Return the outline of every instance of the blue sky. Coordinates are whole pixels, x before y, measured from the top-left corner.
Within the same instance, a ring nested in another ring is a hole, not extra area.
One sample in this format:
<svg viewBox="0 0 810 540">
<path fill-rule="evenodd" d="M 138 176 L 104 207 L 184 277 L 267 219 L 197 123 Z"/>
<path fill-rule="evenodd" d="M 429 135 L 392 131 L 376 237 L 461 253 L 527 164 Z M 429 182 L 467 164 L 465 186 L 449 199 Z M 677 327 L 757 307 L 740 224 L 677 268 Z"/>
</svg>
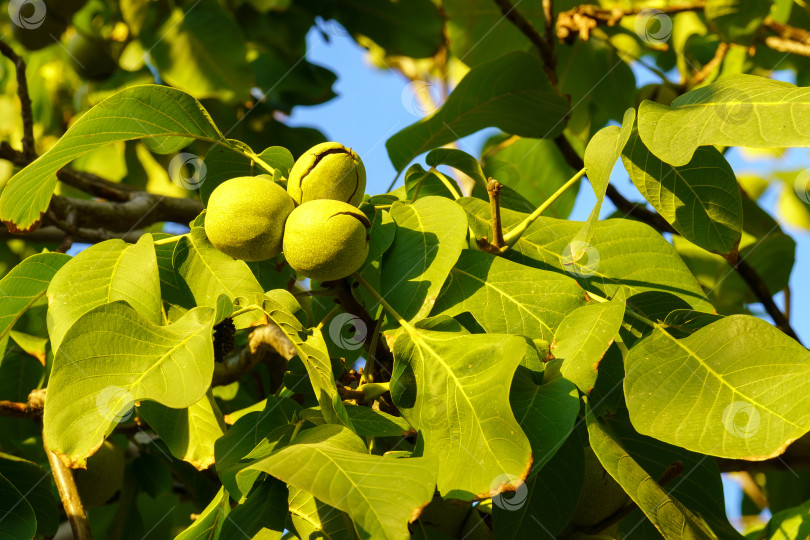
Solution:
<svg viewBox="0 0 810 540">
<path fill-rule="evenodd" d="M 385 192 L 395 173 L 385 148 L 385 142 L 390 135 L 421 118 L 413 105 L 407 88 L 409 81 L 397 72 L 380 70 L 371 66 L 364 58 L 364 51 L 334 26 L 327 23 L 328 42 L 319 31 L 312 30 L 308 36 L 308 60 L 327 67 L 339 75 L 334 89 L 338 97 L 322 105 L 313 107 L 297 107 L 289 119 L 290 125 L 318 127 L 328 138 L 352 147 L 363 158 L 368 174 L 367 191 L 372 194 Z M 810 238 L 806 232 L 784 227 L 797 241 L 796 261 L 791 278 L 793 327 L 805 343 L 810 343 L 810 305 L 803 300 L 810 298 L 810 282 L 800 277 L 810 275 Z M 748 162 L 740 152 L 733 150 L 726 156 L 736 173 L 765 172 L 773 163 Z M 578 200 L 570 219 L 585 220 L 596 200 L 590 187 L 582 182 Z M 628 199 L 643 200 L 630 181 L 620 162 L 616 164 L 611 181 Z M 737 484 L 728 478 L 724 478 L 727 510 L 731 518 L 738 518 L 742 494 Z M 483 143 L 492 131 L 478 133 L 461 140 L 458 147 L 473 155 L 478 155 Z M 810 165 L 806 151 L 788 153 L 786 160 L 793 167 Z M 639 86 L 660 80 L 642 67 L 634 69 Z M 769 189 L 760 201 L 766 210 L 773 212 L 778 191 Z M 605 216 L 613 212 L 614 208 L 607 199 L 600 213 Z M 781 292 L 776 298 L 778 306 L 784 306 Z M 760 306 L 752 306 L 755 312 L 762 312 Z"/>
</svg>

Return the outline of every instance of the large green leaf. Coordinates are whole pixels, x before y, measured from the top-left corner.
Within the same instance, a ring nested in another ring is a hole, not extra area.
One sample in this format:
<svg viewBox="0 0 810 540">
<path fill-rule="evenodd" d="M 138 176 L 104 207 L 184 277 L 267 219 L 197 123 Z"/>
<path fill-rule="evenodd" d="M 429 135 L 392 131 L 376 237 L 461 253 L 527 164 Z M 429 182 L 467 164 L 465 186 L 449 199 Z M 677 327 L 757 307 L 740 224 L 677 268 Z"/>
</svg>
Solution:
<svg viewBox="0 0 810 540">
<path fill-rule="evenodd" d="M 523 52 L 513 52 L 473 68 L 456 87 L 442 106 L 435 113 L 395 134 L 386 143 L 389 156 L 396 169 L 401 170 L 414 158 L 424 152 L 441 146 L 487 127 L 496 127 L 510 134 L 529 137 L 552 138 L 560 133 L 565 126 L 565 117 L 568 112 L 568 103 L 552 86 L 540 60 L 534 55 Z"/>
<path fill-rule="evenodd" d="M 135 401 L 149 399 L 173 408 L 188 407 L 202 399 L 210 385 L 214 364 L 212 340 L 213 308 L 194 308 L 171 326 L 158 326 L 143 317 L 122 301 L 98 306 L 80 317 L 66 334 L 54 359 L 48 386 L 48 398 L 45 406 L 43 435 L 48 448 L 58 454 L 64 462 L 73 466 L 84 467 L 87 457 L 97 449 L 116 424 L 127 416 Z"/>
<path fill-rule="evenodd" d="M 774 515 L 768 523 L 764 530 L 757 538 L 761 538 L 765 540 L 796 540 L 806 538 L 810 535 L 810 501 L 808 501 L 796 507 L 784 510 Z"/>
<path fill-rule="evenodd" d="M 66 333 L 78 318 L 92 309 L 103 304 L 120 300 L 125 301 L 147 320 L 156 325 L 162 324 L 160 279 L 152 235 L 143 235 L 136 244 L 128 244 L 121 240 L 110 240 L 88 247 L 71 260 L 53 277 L 47 292 L 49 303 L 47 321 L 52 348 L 57 351 Z"/>
<path fill-rule="evenodd" d="M 389 213 L 396 223 L 396 233 L 393 244 L 384 256 L 382 263 L 382 295 L 406 320 L 419 320 L 429 314 L 444 282 L 466 243 L 467 221 L 463 211 L 456 203 L 445 198 L 432 196 L 419 199 L 413 203 L 394 202 Z"/>
<path fill-rule="evenodd" d="M 59 269 L 71 260 L 69 256 L 59 253 L 40 253 L 24 259 L 21 263 L 13 267 L 0 281 L 0 297 L 4 298 L 3 310 L 0 314 L 0 344 L 7 338 L 13 326 L 31 306 L 45 294 L 52 279 Z"/>
<path fill-rule="evenodd" d="M 611 219 L 597 223 L 592 242 L 572 245 L 583 224 L 550 218 L 541 217 L 532 224 L 511 249 L 504 254 L 506 258 L 528 266 L 565 273 L 574 277 L 587 290 L 591 290 L 602 296 L 613 297 L 619 290 L 623 290 L 630 306 L 635 307 L 633 295 L 650 291 L 665 292 L 678 296 L 699 311 L 714 311 L 696 280 L 672 247 L 657 231 L 642 223 L 621 219 Z M 471 226 L 477 237 L 486 236 L 490 226 L 490 207 L 486 202 L 464 197 L 458 202 L 467 210 Z M 502 223 L 507 230 L 521 222 L 528 214 L 501 209 Z M 586 252 L 588 259 L 583 263 L 563 264 L 563 258 L 575 248 Z"/>
<path fill-rule="evenodd" d="M 295 487 L 313 494 L 317 499 L 349 514 L 354 521 L 358 534 L 363 538 L 410 538 L 407 523 L 416 518 L 424 505 L 431 500 L 435 488 L 436 476 L 435 460 L 426 457 L 404 458 L 370 455 L 362 439 L 345 427 L 334 425 L 322 425 L 300 432 L 290 445 L 251 465 L 250 468 L 265 472 Z M 391 485 L 391 479 L 396 479 L 396 486 Z"/>
<path fill-rule="evenodd" d="M 267 478 L 251 492 L 245 501 L 237 506 L 228 514 L 222 527 L 220 539 L 237 538 L 243 537 L 264 540 L 280 540 L 286 527 L 288 490 L 286 485 L 274 478 Z"/>
<path fill-rule="evenodd" d="M 633 425 L 641 433 L 700 453 L 731 458 L 762 460 L 781 454 L 787 445 L 810 429 L 810 398 L 804 390 L 810 382 L 810 353 L 802 346 L 766 322 L 752 316 L 734 315 L 719 320 L 682 339 L 676 339 L 657 324 L 651 335 L 635 345 L 626 357 L 625 396 Z"/>
<path fill-rule="evenodd" d="M 663 161 L 675 166 L 682 166 L 689 163 L 696 149 L 703 145 L 741 146 L 769 148 L 810 146 L 810 89 L 797 87 L 789 83 L 751 75 L 739 75 L 725 78 L 680 96 L 668 107 L 649 101 L 643 101 L 639 109 L 638 126 L 641 139 L 654 155 Z"/>
<path fill-rule="evenodd" d="M 47 209 L 57 181 L 55 173 L 75 158 L 107 144 L 119 141 L 138 139 L 161 141 L 169 137 L 180 137 L 213 142 L 221 140 L 222 136 L 207 113 L 195 99 L 179 90 L 164 86 L 144 85 L 127 88 L 106 99 L 81 116 L 49 150 L 11 178 L 0 196 L 0 218 L 12 230 L 28 231 L 38 224 Z"/>
<path fill-rule="evenodd" d="M 509 401 L 509 393 L 513 376 L 523 357 L 527 354 L 528 344 L 523 337 L 497 334 L 471 335 L 409 328 L 409 333 L 399 336 L 394 343 L 394 369 L 390 385 L 393 400 L 404 417 L 419 431 L 424 443 L 424 455 L 438 461 L 438 489 L 443 496 L 467 500 L 494 496 L 525 479 L 531 462 L 530 444 L 514 417 Z"/>
<path fill-rule="evenodd" d="M 586 416 L 591 447 L 602 465 L 645 514 L 666 539 L 711 539 L 717 537 L 703 520 L 692 512 L 676 499 L 672 498 L 624 449 L 610 429 L 606 427 L 588 409 Z"/>
<path fill-rule="evenodd" d="M 468 310 L 488 333 L 518 334 L 551 342 L 556 329 L 567 313 L 585 304 L 585 293 L 573 278 L 556 273 L 529 267 L 476 250 L 464 250 L 452 270 L 434 308 L 434 314 L 444 313 L 453 317 Z"/>
<path fill-rule="evenodd" d="M 506 53 L 517 50 L 531 50 L 531 43 L 523 33 L 505 19 L 497 4 L 489 0 L 447 0 L 442 4 L 447 18 L 446 29 L 449 48 L 453 55 L 471 67 L 487 61 L 493 60 Z M 521 3 L 519 9 L 521 15 L 525 17 L 537 28 L 543 28 L 544 20 L 542 6 L 538 4 L 529 5 Z"/>
<path fill-rule="evenodd" d="M 608 302 L 592 304 L 580 307 L 569 314 L 560 324 L 555 334 L 551 352 L 555 357 L 562 360 L 561 372 L 564 377 L 576 384 L 583 393 L 590 393 L 596 381 L 599 365 L 608 348 L 613 342 L 620 328 L 625 312 L 625 301 L 619 297 Z"/>
<path fill-rule="evenodd" d="M 225 427 L 222 415 L 210 391 L 203 398 L 186 408 L 170 408 L 152 401 L 144 401 L 138 408 L 138 413 L 166 444 L 173 456 L 189 463 L 199 470 L 205 470 L 215 462 L 215 441 L 224 435 Z"/>
<path fill-rule="evenodd" d="M 37 530 L 36 516 L 30 504 L 23 496 L 4 476 L 0 474 L 0 513 L 3 517 L 2 522 L 3 526 L 0 530 L 0 540 L 15 540 L 33 538 Z"/>
<path fill-rule="evenodd" d="M 248 61 L 244 35 L 234 18 L 214 0 L 201 0 L 186 10 L 180 7 L 174 8 L 161 26 L 155 29 L 155 34 L 147 39 L 149 54 L 162 79 L 171 85 L 189 93 L 199 99 L 214 98 L 228 102 L 247 98 L 254 83 L 253 71 Z"/>
<path fill-rule="evenodd" d="M 631 180 L 645 198 L 673 227 L 687 239 L 709 251 L 728 255 L 737 246 L 741 237 L 743 216 L 741 195 L 734 172 L 720 151 L 712 147 L 698 148 L 688 165 L 677 167 L 664 163 L 653 155 L 644 145 L 635 132 L 625 148 L 622 158 Z"/>
</svg>

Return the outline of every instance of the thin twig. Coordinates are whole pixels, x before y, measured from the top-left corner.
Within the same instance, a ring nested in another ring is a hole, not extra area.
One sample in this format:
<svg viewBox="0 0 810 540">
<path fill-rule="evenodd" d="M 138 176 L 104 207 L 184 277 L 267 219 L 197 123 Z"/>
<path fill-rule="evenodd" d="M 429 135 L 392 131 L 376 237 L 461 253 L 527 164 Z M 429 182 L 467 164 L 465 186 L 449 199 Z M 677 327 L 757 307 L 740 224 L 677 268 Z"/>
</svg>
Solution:
<svg viewBox="0 0 810 540">
<path fill-rule="evenodd" d="M 29 162 L 36 159 L 36 154 L 34 137 L 33 132 L 33 120 L 32 105 L 28 90 L 25 61 L 18 55 L 14 51 L 8 44 L 0 40 L 0 52 L 15 64 L 17 81 L 17 92 L 21 105 L 21 113 L 23 125 L 22 150 L 23 154 Z"/>
<path fill-rule="evenodd" d="M 556 84 L 555 61 L 553 48 L 549 44 L 532 25 L 515 7 L 510 0 L 494 0 L 501 10 L 503 16 L 507 19 L 536 46 L 545 65 L 547 73 L 553 84 Z"/>
<path fill-rule="evenodd" d="M 75 540 L 92 540 L 92 534 L 83 504 L 78 493 L 72 470 L 65 465 L 57 455 L 45 446 L 45 449 L 62 504 L 69 521 Z"/>
<path fill-rule="evenodd" d="M 780 52 L 795 54 L 802 56 L 810 57 L 810 45 L 800 42 L 774 36 L 767 36 L 764 41 L 765 45 L 774 50 Z"/>
<path fill-rule="evenodd" d="M 778 22 L 768 16 L 763 20 L 763 26 L 767 28 L 783 38 L 806 44 L 810 44 L 810 32 L 804 29 L 795 27 Z"/>
<path fill-rule="evenodd" d="M 730 46 L 724 42 L 720 42 L 712 59 L 708 62 L 698 71 L 691 77 L 690 83 L 691 87 L 702 83 L 707 77 L 711 75 L 720 64 L 724 58 Z"/>
<path fill-rule="evenodd" d="M 735 262 L 729 261 L 743 280 L 754 293 L 757 298 L 763 305 L 768 313 L 774 321 L 777 327 L 789 336 L 798 341 L 798 337 L 789 322 L 784 313 L 779 309 L 774 300 L 765 283 L 762 279 L 756 272 L 744 259 L 740 258 Z"/>
<path fill-rule="evenodd" d="M 226 385 L 238 380 L 260 362 L 265 362 L 269 364 L 278 363 L 285 365 L 288 360 L 296 355 L 295 347 L 277 325 L 266 325 L 254 329 L 248 339 L 248 344 L 242 350 L 239 355 L 227 359 L 223 362 L 215 365 L 212 384 L 214 386 Z"/>
<path fill-rule="evenodd" d="M 500 192 L 502 185 L 493 178 L 488 178 L 487 191 L 489 196 L 491 208 L 491 216 L 493 232 L 493 237 L 492 244 L 498 249 L 503 248 L 506 244 L 503 235 L 500 210 Z"/>
<path fill-rule="evenodd" d="M 598 26 L 613 26 L 619 23 L 623 17 L 636 15 L 649 8 L 640 6 L 624 9 L 620 7 L 606 8 L 596 5 L 582 4 L 570 10 L 562 12 L 558 15 L 556 24 L 557 30 L 557 37 L 561 40 L 570 42 L 577 36 L 587 42 L 591 31 Z M 697 0 L 697 1 L 680 5 L 658 6 L 655 10 L 660 13 L 674 14 L 686 11 L 695 11 L 702 10 L 705 6 L 705 0 Z"/>
</svg>

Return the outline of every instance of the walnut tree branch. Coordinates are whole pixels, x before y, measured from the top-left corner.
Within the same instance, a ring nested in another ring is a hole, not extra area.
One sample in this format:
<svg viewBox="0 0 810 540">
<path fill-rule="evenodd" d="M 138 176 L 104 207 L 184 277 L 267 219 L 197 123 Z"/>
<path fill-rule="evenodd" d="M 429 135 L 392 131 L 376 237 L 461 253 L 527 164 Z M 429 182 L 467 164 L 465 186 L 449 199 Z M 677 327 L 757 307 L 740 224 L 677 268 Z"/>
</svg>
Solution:
<svg viewBox="0 0 810 540">
<path fill-rule="evenodd" d="M 14 51 L 8 44 L 0 39 L 0 54 L 6 57 L 15 64 L 17 83 L 17 92 L 21 106 L 21 113 L 23 125 L 22 150 L 22 154 L 30 161 L 36 158 L 35 144 L 33 133 L 33 120 L 32 105 L 28 90 L 25 61 L 18 55 Z"/>
<path fill-rule="evenodd" d="M 254 329 L 248 339 L 248 343 L 237 356 L 227 359 L 223 362 L 215 365 L 212 386 L 228 385 L 237 380 L 260 362 L 265 362 L 269 364 L 282 363 L 285 367 L 287 361 L 297 354 L 292 343 L 277 325 L 265 325 Z"/>
<path fill-rule="evenodd" d="M 57 455 L 46 446 L 45 449 L 61 501 L 76 540 L 92 540 L 92 534 L 84 507 L 80 498 L 71 468 L 67 467 Z"/>
<path fill-rule="evenodd" d="M 553 48 L 546 40 L 516 8 L 509 0 L 493 0 L 499 7 L 504 17 L 507 19 L 531 41 L 536 46 L 545 65 L 547 73 L 552 82 L 556 84 L 556 76 L 555 72 L 556 60 Z"/>
</svg>

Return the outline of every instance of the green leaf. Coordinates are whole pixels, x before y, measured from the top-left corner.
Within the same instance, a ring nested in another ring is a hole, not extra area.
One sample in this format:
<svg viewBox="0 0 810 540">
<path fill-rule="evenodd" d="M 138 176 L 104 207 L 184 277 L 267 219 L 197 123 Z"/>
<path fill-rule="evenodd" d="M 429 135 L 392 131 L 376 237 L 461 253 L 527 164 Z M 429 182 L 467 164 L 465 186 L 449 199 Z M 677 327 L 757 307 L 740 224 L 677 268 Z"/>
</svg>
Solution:
<svg viewBox="0 0 810 540">
<path fill-rule="evenodd" d="M 510 497 L 503 495 L 493 498 L 493 531 L 496 538 L 508 540 L 537 540 L 539 531 L 543 531 L 553 538 L 560 534 L 569 523 L 577 506 L 584 477 L 584 464 L 582 446 L 577 436 L 570 436 L 537 475 L 531 478 Z"/>
<path fill-rule="evenodd" d="M 792 84 L 752 75 L 737 75 L 725 78 L 680 96 L 668 107 L 649 101 L 643 101 L 639 108 L 638 123 L 639 133 L 644 144 L 658 159 L 675 166 L 688 165 L 697 147 L 704 145 L 742 146 L 759 148 L 810 147 L 810 132 L 805 128 L 810 122 L 810 89 L 797 87 Z"/>
<path fill-rule="evenodd" d="M 712 312 L 714 307 L 705 299 L 704 293 L 691 273 L 669 243 L 657 231 L 646 225 L 632 220 L 612 219 L 597 223 L 592 241 L 588 244 L 571 245 L 584 224 L 550 218 L 540 217 L 503 256 L 508 259 L 532 267 L 564 273 L 573 277 L 587 290 L 592 290 L 601 296 L 612 297 L 622 289 L 630 307 L 634 307 L 633 295 L 650 291 L 667 292 L 680 297 L 696 310 Z M 490 204 L 475 199 L 463 198 L 457 202 L 467 211 L 471 227 L 477 237 L 485 236 L 490 224 Z M 527 214 L 501 209 L 502 224 L 507 230 L 523 221 Z M 586 252 L 587 260 L 564 264 L 563 259 L 580 250 Z"/>
<path fill-rule="evenodd" d="M 0 473 L 0 512 L 3 517 L 3 528 L 0 532 L 0 539 L 17 540 L 25 538 L 33 538 L 37 530 L 36 516 L 30 504 L 14 486 Z"/>
<path fill-rule="evenodd" d="M 138 408 L 138 413 L 166 444 L 173 456 L 189 463 L 199 470 L 205 470 L 215 462 L 214 442 L 225 434 L 225 425 L 220 411 L 210 391 L 203 398 L 185 409 L 169 408 L 158 403 L 145 401 Z"/>
<path fill-rule="evenodd" d="M 290 520 L 299 538 L 324 538 L 332 540 L 355 540 L 357 536 L 352 520 L 346 513 L 319 501 L 306 491 L 289 486 L 289 495 L 288 502 L 289 506 Z"/>
<path fill-rule="evenodd" d="M 489 333 L 519 334 L 535 339 L 543 339 L 550 342 L 555 331 L 566 314 L 585 304 L 585 293 L 574 279 L 557 273 L 524 266 L 506 259 L 475 250 L 464 250 L 453 268 L 437 301 L 433 313 L 454 316 L 467 311 L 471 313 L 479 324 Z"/>
<path fill-rule="evenodd" d="M 43 433 L 47 447 L 59 455 L 66 464 L 81 467 L 120 421 L 127 417 L 135 401 L 150 399 L 172 408 L 186 408 L 202 399 L 210 385 L 214 363 L 211 337 L 214 311 L 209 308 L 194 308 L 170 326 L 156 326 L 122 301 L 98 306 L 80 317 L 66 334 L 54 359 L 48 386 L 48 397 L 45 408 Z"/>
<path fill-rule="evenodd" d="M 243 176 L 253 176 L 261 174 L 272 174 L 272 171 L 266 170 L 248 156 L 253 153 L 248 145 L 238 140 L 228 139 L 227 144 L 216 144 L 211 146 L 204 158 L 205 170 L 205 176 L 200 179 L 198 189 L 202 202 L 206 205 L 211 194 L 218 185 L 232 178 Z"/>
<path fill-rule="evenodd" d="M 388 56 L 407 56 L 415 58 L 426 58 L 435 55 L 443 42 L 442 29 L 442 19 L 436 6 L 429 0 L 411 0 L 405 3 L 393 0 L 381 0 L 370 4 L 362 0 L 346 0 L 337 4 L 337 17 L 349 32 L 366 36 L 382 47 Z"/>
<path fill-rule="evenodd" d="M 75 158 L 110 143 L 136 139 L 153 139 L 162 140 L 168 137 L 183 137 L 212 142 L 220 141 L 223 137 L 207 113 L 195 99 L 179 90 L 164 86 L 144 85 L 126 88 L 103 101 L 81 116 L 49 150 L 32 163 L 13 176 L 7 183 L 0 197 L 0 219 L 13 231 L 29 231 L 39 223 L 48 206 L 57 181 L 55 173 Z"/>
<path fill-rule="evenodd" d="M 161 78 L 171 85 L 189 93 L 199 99 L 214 98 L 227 102 L 248 98 L 250 89 L 255 83 L 252 69 L 248 61 L 244 36 L 239 25 L 228 12 L 214 0 L 201 0 L 191 9 L 174 8 L 161 26 L 155 29 L 153 39 L 154 45 L 149 51 L 152 60 L 160 73 Z"/>
<path fill-rule="evenodd" d="M 810 500 L 801 505 L 790 509 L 784 510 L 774 515 L 768 523 L 763 532 L 757 537 L 767 540 L 796 540 L 807 537 L 810 533 Z"/>
<path fill-rule="evenodd" d="M 666 539 L 695 539 L 718 538 L 705 522 L 677 500 L 672 498 L 624 449 L 610 429 L 603 426 L 588 408 L 586 415 L 588 432 L 592 449 L 603 466 L 632 499 Z"/>
<path fill-rule="evenodd" d="M 47 470 L 35 463 L 21 458 L 6 454 L 0 454 L 0 477 L 4 477 L 8 481 L 22 494 L 21 504 L 28 503 L 36 515 L 37 535 L 48 536 L 55 535 L 59 525 L 59 504 L 53 488 L 53 483 L 50 470 Z"/>
<path fill-rule="evenodd" d="M 250 493 L 245 501 L 232 510 L 226 518 L 222 528 L 220 537 L 224 539 L 233 538 L 255 538 L 263 540 L 279 540 L 286 528 L 288 490 L 285 484 L 273 478 L 267 478 Z"/>
<path fill-rule="evenodd" d="M 320 405 L 325 419 L 329 424 L 334 423 L 352 426 L 347 414 L 341 398 L 338 392 L 327 347 L 319 327 L 305 330 L 302 324 L 295 316 L 282 302 L 285 297 L 287 301 L 297 305 L 297 301 L 286 291 L 279 291 L 275 299 L 266 295 L 263 305 L 263 310 L 272 323 L 278 326 L 281 330 L 291 341 L 299 358 L 306 368 L 310 382 Z"/>
<path fill-rule="evenodd" d="M 178 242 L 170 243 L 158 244 L 154 246 L 159 275 L 161 296 L 166 308 L 168 321 L 173 321 L 189 309 L 195 306 L 194 298 L 191 292 L 178 273 L 173 264 L 173 255 Z M 170 234 L 152 234 L 155 241 L 171 237 Z"/>
<path fill-rule="evenodd" d="M 493 334 L 471 335 L 416 329 L 411 329 L 408 334 L 400 335 L 393 344 L 394 368 L 390 385 L 394 403 L 424 441 L 424 455 L 438 461 L 438 489 L 443 496 L 467 500 L 494 496 L 525 478 L 531 463 L 531 451 L 529 442 L 514 417 L 509 401 L 509 393 L 514 373 L 528 349 L 526 339 L 519 336 Z"/>
<path fill-rule="evenodd" d="M 71 258 L 65 254 L 57 253 L 40 253 L 27 258 L 12 268 L 0 281 L 0 295 L 4 300 L 3 310 L 0 314 L 0 343 L 8 337 L 12 328 L 25 312 L 45 294 L 53 277 Z"/>
<path fill-rule="evenodd" d="M 523 52 L 513 52 L 475 67 L 459 83 L 442 106 L 435 113 L 395 134 L 386 143 L 389 156 L 395 168 L 400 171 L 414 158 L 424 152 L 444 145 L 488 127 L 496 127 L 511 134 L 529 137 L 552 138 L 560 133 L 564 127 L 564 119 L 568 112 L 567 101 L 554 90 L 543 68 L 542 62 L 534 55 Z"/>
<path fill-rule="evenodd" d="M 149 322 L 158 325 L 162 324 L 160 279 L 152 235 L 142 235 L 137 244 L 128 244 L 121 240 L 109 240 L 93 245 L 79 253 L 60 270 L 51 281 L 47 294 L 49 302 L 47 322 L 52 348 L 57 352 L 66 333 L 83 314 L 100 305 L 120 300 L 126 302 Z"/>
<path fill-rule="evenodd" d="M 567 379 L 575 383 L 583 393 L 589 394 L 595 383 L 600 362 L 617 335 L 625 313 L 625 301 L 619 297 L 608 302 L 594 303 L 578 308 L 569 314 L 560 324 L 555 334 L 551 352 L 557 358 L 562 360 L 561 373 Z"/>
<path fill-rule="evenodd" d="M 740 192 L 734 172 L 722 154 L 713 147 L 698 148 L 688 165 L 677 167 L 666 164 L 654 156 L 635 133 L 625 148 L 622 158 L 631 180 L 645 198 L 673 227 L 687 239 L 709 251 L 728 255 L 736 248 L 741 238 L 743 212 Z"/>
<path fill-rule="evenodd" d="M 407 523 L 417 517 L 422 507 L 431 500 L 435 487 L 436 478 L 435 461 L 426 457 L 408 458 L 370 455 L 361 439 L 347 428 L 335 425 L 324 425 L 301 431 L 290 445 L 251 465 L 250 468 L 265 472 L 295 487 L 313 494 L 317 499 L 347 513 L 354 521 L 361 538 L 409 538 Z M 392 478 L 398 479 L 395 490 L 390 483 Z"/>
<path fill-rule="evenodd" d="M 429 152 L 425 157 L 425 161 L 429 166 L 434 167 L 441 165 L 446 165 L 456 169 L 473 179 L 475 183 L 486 188 L 487 180 L 481 166 L 477 159 L 463 151 L 453 148 L 438 148 Z"/>
<path fill-rule="evenodd" d="M 632 133 L 635 120 L 635 109 L 628 109 L 625 113 L 621 128 L 614 126 L 609 126 L 602 129 L 595 134 L 588 143 L 584 155 L 584 162 L 588 177 L 597 200 L 581 233 L 581 241 L 590 242 L 592 238 L 595 225 L 598 219 L 614 165 L 621 155 Z"/>
<path fill-rule="evenodd" d="M 467 221 L 463 211 L 455 202 L 441 197 L 426 197 L 411 203 L 395 202 L 391 208 L 390 213 L 397 226 L 393 244 L 384 256 L 382 263 L 382 295 L 406 320 L 415 321 L 426 317 L 430 312 L 444 282 L 466 243 Z"/>
<path fill-rule="evenodd" d="M 512 384 L 510 395 L 510 402 L 516 418 L 522 429 L 528 438 L 532 449 L 532 476 L 544 469 L 545 465 L 552 459 L 573 430 L 575 421 L 580 409 L 578 393 L 574 384 L 565 378 L 559 377 L 541 385 L 535 384 L 529 375 L 519 368 Z"/>
<path fill-rule="evenodd" d="M 404 418 L 391 415 L 382 411 L 378 411 L 364 406 L 346 405 L 346 410 L 351 421 L 355 432 L 360 436 L 381 437 L 391 436 L 396 437 L 412 431 L 412 428 Z"/>
<path fill-rule="evenodd" d="M 759 460 L 775 457 L 783 452 L 787 445 L 810 429 L 810 410 L 807 393 L 802 390 L 810 383 L 810 352 L 766 322 L 751 316 L 733 315 L 708 325 L 682 339 L 675 339 L 657 324 L 651 335 L 635 345 L 626 357 L 625 396 L 633 425 L 641 433 L 696 452 L 723 457 Z"/>
<path fill-rule="evenodd" d="M 177 536 L 175 540 L 195 540 L 214 539 L 219 538 L 223 525 L 231 510 L 230 502 L 227 491 L 222 487 L 204 510 L 187 529 Z"/>
<path fill-rule="evenodd" d="M 755 33 L 760 28 L 765 17 L 769 12 L 773 3 L 769 0 L 707 0 L 705 8 L 705 16 L 710 25 L 717 29 L 722 41 L 741 44 L 746 46 L 751 45 Z"/>
<path fill-rule="evenodd" d="M 236 260 L 216 249 L 207 238 L 203 227 L 193 227 L 188 235 L 179 240 L 173 255 L 173 266 L 188 286 L 198 306 L 214 307 L 222 293 L 232 300 L 241 296 L 249 298 L 263 294 L 264 290 L 244 261 Z M 242 327 L 257 319 L 254 314 L 245 314 L 237 318 L 237 327 Z"/>
</svg>

